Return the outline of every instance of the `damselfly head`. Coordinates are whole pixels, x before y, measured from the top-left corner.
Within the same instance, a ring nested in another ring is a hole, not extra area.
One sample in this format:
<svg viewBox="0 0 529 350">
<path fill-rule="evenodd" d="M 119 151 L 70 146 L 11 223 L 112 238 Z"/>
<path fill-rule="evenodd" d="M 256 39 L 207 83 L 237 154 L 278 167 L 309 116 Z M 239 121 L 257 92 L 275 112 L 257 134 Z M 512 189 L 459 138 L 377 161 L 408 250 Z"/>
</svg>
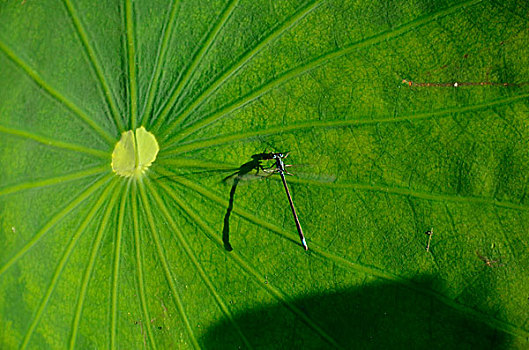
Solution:
<svg viewBox="0 0 529 350">
<path fill-rule="evenodd" d="M 273 159 L 283 159 L 287 158 L 290 152 L 285 152 L 287 153 L 274 153 L 273 155 Z"/>
</svg>

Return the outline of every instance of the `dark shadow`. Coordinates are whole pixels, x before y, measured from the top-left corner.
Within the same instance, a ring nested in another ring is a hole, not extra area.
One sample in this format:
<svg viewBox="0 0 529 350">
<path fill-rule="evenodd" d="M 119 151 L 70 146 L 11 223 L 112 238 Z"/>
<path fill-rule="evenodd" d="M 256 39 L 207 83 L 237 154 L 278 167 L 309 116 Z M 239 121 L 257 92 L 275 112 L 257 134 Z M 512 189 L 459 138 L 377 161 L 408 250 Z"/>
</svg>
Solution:
<svg viewBox="0 0 529 350">
<path fill-rule="evenodd" d="M 227 251 L 232 251 L 233 249 L 229 241 L 229 221 L 232 210 L 233 209 L 234 197 L 237 186 L 239 182 L 239 178 L 237 177 L 236 177 L 230 191 L 230 195 L 228 207 L 224 218 L 224 222 L 222 238 L 224 246 Z"/>
<path fill-rule="evenodd" d="M 224 246 L 227 251 L 232 251 L 233 249 L 229 241 L 230 228 L 229 227 L 229 220 L 233 209 L 235 192 L 238 185 L 241 179 L 246 175 L 253 171 L 257 173 L 261 170 L 263 171 L 265 170 L 262 164 L 262 160 L 269 159 L 271 153 L 259 153 L 251 156 L 252 160 L 243 164 L 238 168 L 236 172 L 224 178 L 222 182 L 226 182 L 230 179 L 233 179 L 233 183 L 230 191 L 230 195 L 228 207 L 224 218 L 224 222 L 222 234 L 222 238 Z"/>
<path fill-rule="evenodd" d="M 256 308 L 243 313 L 232 315 L 234 323 L 238 325 L 252 347 L 260 349 L 326 349 L 338 346 L 347 349 L 501 349 L 508 348 L 511 336 L 491 327 L 475 317 L 447 305 L 428 293 L 431 289 L 431 281 L 421 282 L 410 282 L 413 288 L 395 283 L 374 283 L 358 288 L 339 290 L 327 294 L 313 295 L 283 303 L 277 303 Z M 226 319 L 211 327 L 201 340 L 201 345 L 208 349 L 237 349 L 246 348 L 245 344 L 233 324 Z M 304 320 L 296 312 L 306 315 L 308 320 Z"/>
<path fill-rule="evenodd" d="M 261 171 L 266 173 L 266 175 L 261 174 L 260 176 L 268 176 L 271 174 L 266 172 L 274 166 L 264 168 L 261 161 L 267 160 L 271 160 L 274 153 L 259 153 L 251 156 L 251 160 L 243 164 L 237 168 L 227 168 L 202 170 L 180 173 L 177 174 L 171 171 L 172 175 L 167 175 L 156 177 L 160 180 L 169 179 L 180 176 L 185 176 L 201 174 L 225 173 L 229 171 L 234 171 L 233 173 L 223 178 L 222 182 L 226 183 L 231 182 L 232 184 L 230 194 L 229 202 L 224 219 L 224 223 L 222 233 L 222 237 L 224 248 L 228 251 L 232 251 L 233 249 L 230 242 L 230 230 L 229 223 L 234 204 L 235 193 L 240 181 L 249 175 L 258 176 L 259 172 Z M 249 174 L 253 172 L 255 174 Z"/>
</svg>

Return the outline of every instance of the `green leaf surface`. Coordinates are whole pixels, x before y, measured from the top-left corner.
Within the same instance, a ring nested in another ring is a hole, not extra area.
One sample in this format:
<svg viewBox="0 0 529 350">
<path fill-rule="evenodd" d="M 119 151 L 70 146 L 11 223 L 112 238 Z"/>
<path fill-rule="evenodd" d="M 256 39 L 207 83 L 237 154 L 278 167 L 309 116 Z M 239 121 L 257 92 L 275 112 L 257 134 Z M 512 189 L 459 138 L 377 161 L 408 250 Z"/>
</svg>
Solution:
<svg viewBox="0 0 529 350">
<path fill-rule="evenodd" d="M 529 197 L 529 21 L 527 3 L 517 0 L 421 1 L 284 0 L 155 0 L 93 1 L 83 0 L 1 1 L 0 9 L 0 349 L 123 348 L 306 348 L 529 348 Z M 278 174 L 259 181 L 242 181 L 242 175 L 258 173 L 252 155 L 268 152 L 291 152 L 286 163 L 296 165 L 287 180 L 309 248 L 306 253 L 301 246 L 285 192 Z M 124 163 L 147 167 L 153 153 L 156 158 L 140 177 L 121 177 L 112 170 L 112 153 L 123 132 L 130 131 L 130 154 Z M 133 130 L 148 130 L 157 140 L 132 138 Z M 222 181 L 235 173 L 234 182 Z"/>
</svg>

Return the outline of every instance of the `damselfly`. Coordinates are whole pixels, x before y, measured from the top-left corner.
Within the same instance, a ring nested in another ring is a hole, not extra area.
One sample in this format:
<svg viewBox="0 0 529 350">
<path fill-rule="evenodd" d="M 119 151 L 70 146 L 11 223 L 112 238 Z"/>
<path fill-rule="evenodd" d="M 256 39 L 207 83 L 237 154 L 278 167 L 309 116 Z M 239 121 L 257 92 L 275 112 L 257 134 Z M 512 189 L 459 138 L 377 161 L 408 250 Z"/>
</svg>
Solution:
<svg viewBox="0 0 529 350">
<path fill-rule="evenodd" d="M 265 153 L 260 155 L 263 160 L 275 160 L 275 169 L 267 168 L 269 169 L 262 169 L 266 172 L 275 173 L 279 173 L 288 198 L 295 222 L 302 245 L 305 250 L 309 250 L 297 215 L 291 195 L 286 181 L 285 174 L 292 175 L 284 169 L 289 166 L 284 164 L 283 160 L 288 157 L 289 153 Z"/>
<path fill-rule="evenodd" d="M 305 250 L 309 250 L 302 229 L 287 183 L 285 175 L 293 175 L 286 171 L 286 167 L 291 167 L 292 165 L 284 163 L 284 159 L 288 157 L 289 153 L 264 153 L 252 154 L 251 160 L 243 164 L 237 168 L 221 168 L 217 169 L 192 172 L 184 174 L 174 175 L 175 176 L 184 176 L 193 174 L 208 173 L 232 171 L 233 173 L 223 179 L 222 182 L 231 183 L 232 185 L 227 211 L 224 219 L 223 236 L 224 247 L 229 251 L 233 250 L 229 241 L 229 219 L 233 208 L 235 192 L 238 184 L 256 179 L 268 178 L 274 174 L 280 174 L 294 218 L 301 244 Z M 336 177 L 325 177 L 324 182 L 334 181 Z M 266 161 L 274 161 L 274 164 L 270 166 L 262 163 Z M 211 166 L 213 163 L 204 162 L 204 165 Z M 173 176 L 163 176 L 159 178 L 168 178 Z M 201 167 L 199 162 L 196 167 Z"/>
<path fill-rule="evenodd" d="M 265 177 L 267 177 L 277 173 L 280 174 L 289 202 L 293 215 L 301 243 L 304 249 L 309 250 L 294 205 L 286 180 L 285 174 L 292 175 L 284 169 L 291 166 L 290 164 L 286 165 L 283 160 L 288 157 L 289 153 L 271 153 L 261 153 L 252 155 L 252 160 L 244 164 L 233 174 L 225 178 L 224 182 L 230 179 L 234 179 L 234 187 L 232 187 L 232 192 L 230 198 L 230 206 L 226 217 L 229 217 L 229 213 L 231 212 L 233 197 L 233 193 L 238 182 L 250 176 L 254 177 L 259 176 L 259 170 L 266 174 Z M 267 160 L 273 160 L 274 164 L 269 167 L 264 167 L 262 162 Z M 249 174 L 255 169 L 256 174 Z"/>
</svg>

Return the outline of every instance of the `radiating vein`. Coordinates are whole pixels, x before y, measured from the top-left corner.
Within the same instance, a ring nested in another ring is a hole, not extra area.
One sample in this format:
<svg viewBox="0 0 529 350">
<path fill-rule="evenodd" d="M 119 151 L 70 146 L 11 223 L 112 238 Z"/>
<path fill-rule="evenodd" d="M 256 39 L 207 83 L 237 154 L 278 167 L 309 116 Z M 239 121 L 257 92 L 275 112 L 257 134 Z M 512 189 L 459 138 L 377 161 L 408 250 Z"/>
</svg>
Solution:
<svg viewBox="0 0 529 350">
<path fill-rule="evenodd" d="M 26 182 L 7 186 L 0 189 L 0 196 L 1 196 L 18 192 L 25 190 L 32 189 L 54 185 L 76 180 L 109 171 L 109 165 L 104 165 L 106 166 L 97 167 L 84 170 L 75 173 L 67 174 L 68 175 L 54 177 L 41 180 Z"/>
<path fill-rule="evenodd" d="M 509 238 L 505 229 L 506 225 L 504 225 L 499 212 L 497 211 L 499 210 L 495 210 L 495 215 L 501 228 L 500 230 L 503 240 L 509 251 L 510 255 L 513 259 L 517 259 L 517 254 L 515 253 L 519 250 L 515 247 Z"/>
<path fill-rule="evenodd" d="M 138 203 L 139 198 L 137 194 L 137 182 L 132 183 L 131 199 L 133 223 L 135 251 L 137 268 L 137 276 L 140 300 L 140 306 L 142 310 L 144 321 L 147 322 L 150 320 L 145 291 L 143 269 L 143 264 L 141 248 L 141 243 L 139 222 Z M 151 329 L 148 325 L 145 328 L 150 342 L 153 349 L 157 348 Z"/>
<path fill-rule="evenodd" d="M 462 7 L 480 2 L 482 0 L 473 0 L 458 4 L 453 6 L 426 16 L 420 17 L 398 27 L 352 43 L 340 49 L 326 53 L 302 65 L 287 71 L 277 77 L 262 85 L 257 89 L 249 92 L 240 98 L 228 104 L 216 111 L 185 128 L 176 137 L 172 139 L 173 143 L 169 146 L 190 135 L 202 128 L 217 121 L 225 116 L 255 100 L 272 90 L 292 79 L 305 74 L 317 68 L 330 61 L 341 57 L 355 50 L 395 38 L 405 33 L 425 25 L 440 17 L 445 16 L 454 12 Z M 165 135 L 170 134 L 175 125 L 174 123 L 168 130 Z"/>
<path fill-rule="evenodd" d="M 71 335 L 69 345 L 70 349 L 74 349 L 84 304 L 84 302 L 89 284 L 93 274 L 94 267 L 99 250 L 111 213 L 114 208 L 114 205 L 121 191 L 115 190 L 108 204 L 95 239 L 92 246 L 90 257 L 83 276 L 81 288 L 78 294 L 78 299 L 71 330 Z M 114 182 L 118 182 L 118 177 L 114 178 Z"/>
<path fill-rule="evenodd" d="M 328 121 L 314 120 L 301 123 L 283 125 L 262 130 L 254 130 L 228 135 L 222 135 L 208 139 L 202 139 L 198 141 L 179 145 L 169 151 L 163 152 L 163 156 L 187 152 L 200 149 L 258 137 L 307 129 L 328 128 L 334 128 L 381 124 L 386 123 L 395 123 L 427 119 L 435 117 L 476 111 L 489 108 L 497 107 L 529 98 L 529 93 L 517 95 L 487 101 L 474 105 L 460 106 L 456 106 L 439 110 L 412 114 L 399 117 L 367 118 L 361 119 L 332 120 Z"/>
<path fill-rule="evenodd" d="M 167 208 L 163 200 L 162 200 L 152 184 L 148 182 L 149 188 L 151 194 L 154 198 L 170 226 L 173 232 L 176 236 L 180 246 L 182 246 L 187 255 L 194 265 L 203 281 L 216 301 L 218 305 L 226 317 L 241 337 L 247 348 L 252 348 L 251 344 L 242 332 L 239 326 L 235 321 L 230 311 L 216 289 L 216 288 L 212 282 L 208 277 L 202 266 L 195 255 L 189 244 L 178 227 L 171 214 Z M 179 203 L 183 202 L 179 198 Z M 163 188 L 167 191 L 167 187 Z"/>
<path fill-rule="evenodd" d="M 64 4 L 67 9 L 71 19 L 83 46 L 90 61 L 92 68 L 95 72 L 99 80 L 100 87 L 108 105 L 117 127 L 120 132 L 124 131 L 124 126 L 114 98 L 112 95 L 109 85 L 103 73 L 103 70 L 93 48 L 89 42 L 88 37 L 74 8 L 70 0 L 63 0 Z"/>
<path fill-rule="evenodd" d="M 132 0 L 126 0 L 125 5 L 125 13 L 126 33 L 127 43 L 128 65 L 129 83 L 131 114 L 131 129 L 135 131 L 138 116 L 137 107 L 138 102 L 137 89 L 136 64 L 135 44 L 134 37 L 134 21 Z"/>
<path fill-rule="evenodd" d="M 32 335 L 40 320 L 43 313 L 60 278 L 63 270 L 73 250 L 76 246 L 79 239 L 86 228 L 92 221 L 95 215 L 101 208 L 108 198 L 110 191 L 115 186 L 115 180 L 114 183 L 109 184 L 97 201 L 85 217 L 76 231 L 71 238 L 69 243 L 64 252 L 58 264 L 55 269 L 47 290 L 40 304 L 24 337 L 22 344 L 20 348 L 25 350 L 30 340 Z"/>
<path fill-rule="evenodd" d="M 98 180 L 73 200 L 65 207 L 51 218 L 35 235 L 32 239 L 28 242 L 12 257 L 0 268 L 0 276 L 10 267 L 16 262 L 34 246 L 49 230 L 67 215 L 71 213 L 78 205 L 84 201 L 104 184 L 111 179 L 113 175 L 109 174 Z"/>
<path fill-rule="evenodd" d="M 173 278 L 169 269 L 169 265 L 167 261 L 153 217 L 153 216 L 145 190 L 143 183 L 139 183 L 139 187 L 143 205 L 146 212 L 146 216 L 148 221 L 155 244 L 157 250 L 157 254 L 162 264 L 166 279 L 169 284 L 173 298 L 184 323 L 194 348 L 199 349 L 200 347 L 198 343 L 192 327 L 177 289 Z"/>
<path fill-rule="evenodd" d="M 33 82 L 41 88 L 62 105 L 68 108 L 75 115 L 100 136 L 109 144 L 112 145 L 115 141 L 114 137 L 104 130 L 81 109 L 41 78 L 39 74 L 21 59 L 2 42 L 0 40 L 0 50 L 16 65 L 25 72 L 27 76 L 33 80 Z"/>
<path fill-rule="evenodd" d="M 376 184 L 328 181 L 321 181 L 309 179 L 304 179 L 296 177 L 291 177 L 288 181 L 295 183 L 346 190 L 361 190 L 379 193 L 386 193 L 403 196 L 407 196 L 426 200 L 442 202 L 450 202 L 468 204 L 483 204 L 497 207 L 523 211 L 529 211 L 529 206 L 523 204 L 497 200 L 491 197 L 465 196 L 456 194 L 438 193 L 433 193 L 404 187 Z M 211 169 L 229 169 L 234 171 L 238 168 L 234 165 L 209 161 L 203 162 L 196 160 L 179 161 L 178 159 L 166 159 L 159 164 L 176 164 L 180 168 L 195 168 L 199 167 Z M 278 178 L 271 178 L 275 180 Z"/>
<path fill-rule="evenodd" d="M 279 37 L 305 17 L 321 4 L 323 0 L 314 1 L 303 8 L 291 16 L 279 26 L 265 37 L 252 49 L 246 52 L 239 60 L 235 62 L 223 72 L 223 74 L 219 77 L 189 105 L 181 112 L 179 116 L 171 125 L 166 132 L 167 135 L 171 133 L 174 129 L 206 99 L 226 81 L 243 67 L 259 52 L 269 44 Z"/>
<path fill-rule="evenodd" d="M 289 180 L 294 183 L 298 183 L 328 187 L 336 189 L 348 189 L 372 191 L 379 193 L 388 193 L 405 196 L 409 196 L 421 199 L 443 202 L 451 202 L 471 204 L 482 204 L 505 208 L 523 211 L 529 211 L 529 206 L 505 201 L 500 201 L 493 198 L 469 196 L 463 196 L 455 194 L 432 193 L 408 188 L 393 186 L 387 186 L 374 184 L 358 183 L 341 183 L 333 182 L 331 183 L 317 181 L 306 179 L 293 178 Z"/>
<path fill-rule="evenodd" d="M 183 76 L 179 81 L 174 91 L 167 102 L 165 107 L 160 114 L 152 130 L 157 130 L 161 124 L 166 118 L 177 99 L 179 98 L 182 91 L 185 88 L 200 62 L 207 53 L 217 37 L 217 36 L 224 25 L 230 17 L 239 0 L 230 0 L 230 2 L 226 7 L 216 24 L 207 35 L 206 39 L 198 51 L 194 56 L 191 63 L 187 68 Z"/>
<path fill-rule="evenodd" d="M 265 278 L 247 262 L 234 251 L 227 253 L 221 240 L 209 226 L 201 219 L 199 215 L 190 208 L 184 201 L 180 200 L 167 185 L 160 183 L 160 185 L 185 213 L 203 229 L 206 236 L 219 247 L 220 251 L 226 254 L 228 258 L 234 260 L 236 264 L 252 278 L 257 281 L 257 285 L 264 289 L 277 300 L 286 307 L 301 320 L 316 332 L 325 340 L 330 344 L 336 348 L 341 348 L 336 341 L 321 328 L 316 322 L 312 320 L 300 309 L 291 301 L 289 297 L 280 290 L 268 284 L 259 283 Z M 170 172 L 163 170 L 159 173 L 165 176 L 170 175 Z M 185 181 L 186 184 L 192 184 L 196 187 L 201 187 L 194 184 L 190 181 Z M 180 182 L 181 178 L 176 181 Z M 296 242 L 298 240 L 296 235 Z"/>
<path fill-rule="evenodd" d="M 155 66 L 148 89 L 147 98 L 141 120 L 141 124 L 144 125 L 152 111 L 154 100 L 158 87 L 159 80 L 161 76 L 162 67 L 165 61 L 165 56 L 167 52 L 170 39 L 171 38 L 176 20 L 176 16 L 180 5 L 180 0 L 172 0 L 170 13 L 168 19 L 165 30 L 163 31 L 158 53 L 156 57 Z"/>
<path fill-rule="evenodd" d="M 239 165 L 228 164 L 212 161 L 206 161 L 197 159 L 187 158 L 162 158 L 156 161 L 160 165 L 169 165 L 174 168 L 191 168 L 200 169 L 223 170 L 227 171 L 239 169 Z"/>
<path fill-rule="evenodd" d="M 467 313 L 476 319 L 496 329 L 515 335 L 523 337 L 529 336 L 529 333 L 522 328 L 511 324 L 505 321 L 500 320 L 461 304 L 433 290 L 422 287 L 410 281 L 392 273 L 356 262 L 352 262 L 347 259 L 332 253 L 320 246 L 315 242 L 310 242 L 311 252 L 324 258 L 356 271 L 398 283 L 405 287 L 421 293 L 432 296 L 451 308 Z M 233 212 L 245 219 L 261 227 L 265 227 L 274 233 L 298 245 L 298 240 L 296 234 L 291 234 L 265 220 L 260 219 L 254 215 L 240 208 L 234 208 Z M 219 197 L 200 186 L 184 178 L 179 177 L 174 180 L 186 188 L 191 189 L 211 200 L 223 206 L 227 206 L 227 201 L 223 200 Z M 218 240 L 218 244 L 222 246 L 222 243 L 212 230 L 210 239 Z M 166 176 L 171 174 L 165 170 L 159 172 Z M 199 216 L 195 214 L 194 221 L 201 221 Z M 168 192 L 171 197 L 174 197 L 174 193 Z M 233 252 L 230 252 L 227 256 L 231 256 Z M 166 185 L 162 184 L 160 185 L 166 187 Z"/>
<path fill-rule="evenodd" d="M 103 158 L 109 158 L 109 153 L 107 152 L 79 145 L 65 142 L 45 137 L 21 130 L 10 128 L 5 127 L 0 125 L 0 133 L 2 133 L 32 140 L 40 143 L 45 145 L 77 152 L 84 153 L 98 157 Z"/>
<path fill-rule="evenodd" d="M 130 185 L 130 180 L 127 184 L 122 196 L 119 208 L 116 234 L 114 243 L 115 247 L 114 252 L 113 270 L 111 296 L 111 313 L 110 317 L 111 321 L 110 334 L 110 349 L 118 349 L 116 338 L 117 328 L 117 316 L 119 285 L 118 287 L 119 279 L 119 274 L 121 255 L 121 250 L 123 230 L 125 207 L 129 193 Z"/>
</svg>

